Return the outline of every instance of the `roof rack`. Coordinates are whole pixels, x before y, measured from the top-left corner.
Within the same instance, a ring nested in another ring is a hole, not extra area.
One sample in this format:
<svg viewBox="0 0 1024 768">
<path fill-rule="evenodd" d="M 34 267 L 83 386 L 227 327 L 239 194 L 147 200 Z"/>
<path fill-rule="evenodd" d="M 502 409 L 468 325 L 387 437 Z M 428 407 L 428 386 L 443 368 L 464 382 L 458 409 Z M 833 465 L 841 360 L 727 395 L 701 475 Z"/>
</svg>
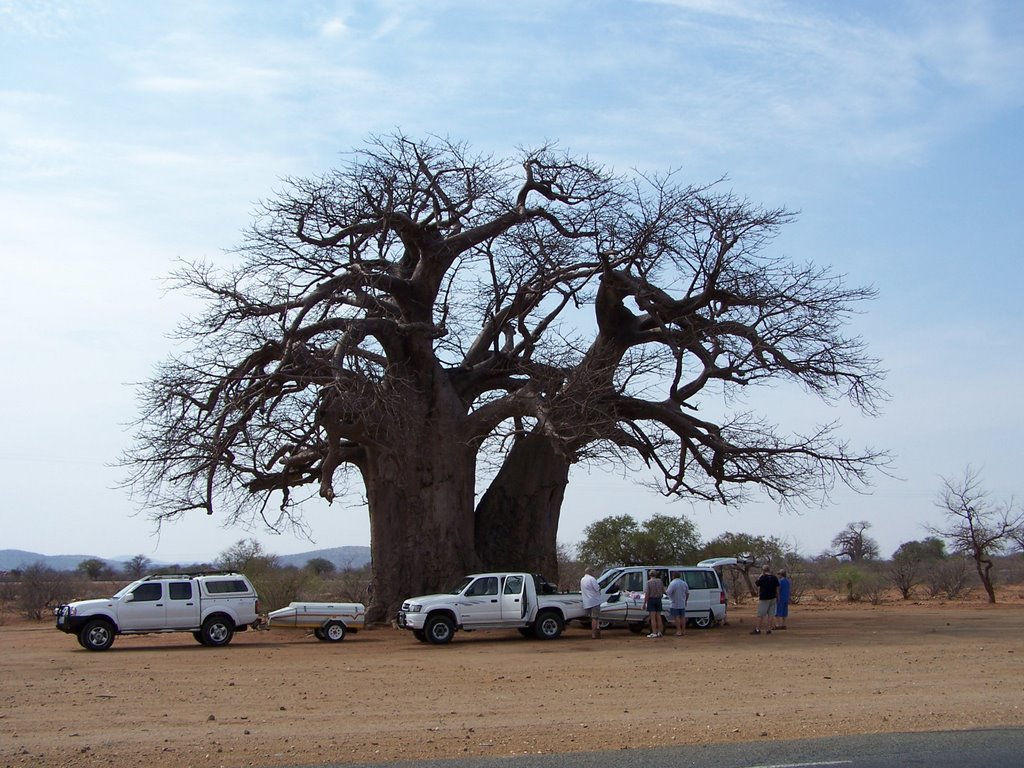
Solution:
<svg viewBox="0 0 1024 768">
<path fill-rule="evenodd" d="M 238 576 L 243 575 L 238 572 L 233 570 L 205 570 L 203 571 L 195 571 L 176 573 L 165 573 L 151 574 L 146 576 L 141 580 L 148 580 L 174 578 L 194 578 L 203 576 L 220 575 L 234 575 Z"/>
</svg>

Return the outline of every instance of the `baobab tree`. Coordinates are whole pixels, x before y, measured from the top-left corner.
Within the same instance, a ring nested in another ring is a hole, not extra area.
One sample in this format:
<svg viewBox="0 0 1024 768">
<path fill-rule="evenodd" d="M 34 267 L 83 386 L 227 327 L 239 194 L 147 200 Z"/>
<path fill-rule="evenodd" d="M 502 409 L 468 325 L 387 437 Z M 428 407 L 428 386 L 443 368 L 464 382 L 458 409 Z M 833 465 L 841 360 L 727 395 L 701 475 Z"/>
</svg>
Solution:
<svg viewBox="0 0 1024 768">
<path fill-rule="evenodd" d="M 558 518 L 571 467 L 581 461 L 647 466 L 660 478 L 662 493 L 732 503 L 759 487 L 785 505 L 828 490 L 837 481 L 856 488 L 888 457 L 879 450 L 852 451 L 832 423 L 805 435 L 789 435 L 752 412 L 698 417 L 702 394 L 788 380 L 826 399 L 846 398 L 869 414 L 880 400 L 882 372 L 859 338 L 844 336 L 843 325 L 872 289 L 850 288 L 828 270 L 768 256 L 765 247 L 792 215 L 782 209 L 766 210 L 709 186 L 681 186 L 673 175 L 624 177 L 550 147 L 526 150 L 510 161 L 471 155 L 466 146 L 438 138 L 418 142 L 398 135 L 373 138 L 338 170 L 314 179 L 288 179 L 285 191 L 263 205 L 227 271 L 205 263 L 186 264 L 175 277 L 206 302 L 206 310 L 182 324 L 186 352 L 167 361 L 143 388 L 135 445 L 124 455 L 128 483 L 162 522 L 199 509 L 243 524 L 300 525 L 304 487 L 330 502 L 350 491 L 364 493 L 370 519 L 375 591 L 370 617 L 381 619 L 407 595 L 438 589 L 459 574 L 482 567 L 555 569 Z M 477 504 L 473 495 L 479 474 L 491 477 Z"/>
</svg>

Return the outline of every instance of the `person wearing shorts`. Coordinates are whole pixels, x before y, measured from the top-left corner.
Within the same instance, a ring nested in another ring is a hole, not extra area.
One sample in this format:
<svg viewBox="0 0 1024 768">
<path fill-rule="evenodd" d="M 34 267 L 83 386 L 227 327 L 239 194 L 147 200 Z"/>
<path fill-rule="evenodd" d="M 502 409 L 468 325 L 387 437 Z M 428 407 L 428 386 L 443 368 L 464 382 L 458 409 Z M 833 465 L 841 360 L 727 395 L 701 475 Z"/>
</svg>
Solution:
<svg viewBox="0 0 1024 768">
<path fill-rule="evenodd" d="M 647 637 L 651 638 L 659 638 L 663 636 L 663 628 L 662 605 L 665 592 L 665 586 L 658 572 L 651 570 L 649 574 L 649 578 L 645 585 L 644 600 L 645 609 L 649 614 L 650 618 L 651 632 Z"/>
<path fill-rule="evenodd" d="M 768 635 L 772 632 L 771 628 L 777 606 L 777 600 L 780 581 L 772 572 L 770 566 L 765 565 L 762 569 L 762 574 L 755 583 L 758 589 L 757 624 L 750 634 L 760 635 L 763 629 Z"/>
<path fill-rule="evenodd" d="M 588 566 L 580 584 L 584 611 L 588 611 L 590 619 L 591 635 L 593 639 L 600 639 L 601 634 L 600 623 L 600 610 L 603 598 L 598 581 L 594 576 L 594 569 Z"/>
<path fill-rule="evenodd" d="M 685 636 L 686 615 L 686 605 L 688 598 L 689 588 L 687 582 L 683 579 L 681 575 L 677 575 L 670 583 L 666 591 L 672 605 L 670 613 L 676 628 L 676 636 L 680 637 Z"/>
</svg>

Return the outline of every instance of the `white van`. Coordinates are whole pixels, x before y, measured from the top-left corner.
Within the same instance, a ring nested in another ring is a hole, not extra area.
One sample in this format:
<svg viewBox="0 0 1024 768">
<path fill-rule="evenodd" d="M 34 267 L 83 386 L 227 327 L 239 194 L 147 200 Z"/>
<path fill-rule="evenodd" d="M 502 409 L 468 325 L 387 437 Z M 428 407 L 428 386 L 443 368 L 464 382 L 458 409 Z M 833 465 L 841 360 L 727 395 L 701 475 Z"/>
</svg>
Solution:
<svg viewBox="0 0 1024 768">
<path fill-rule="evenodd" d="M 677 576 L 681 576 L 690 588 L 686 609 L 687 623 L 700 628 L 707 628 L 725 621 L 727 610 L 726 595 L 717 571 L 713 567 L 670 565 L 617 566 L 605 570 L 597 580 L 606 599 L 601 608 L 601 623 L 624 623 L 635 632 L 641 632 L 649 617 L 643 606 L 644 587 L 653 572 L 657 572 L 666 586 Z M 666 594 L 663 604 L 663 612 L 668 620 L 671 603 Z"/>
</svg>

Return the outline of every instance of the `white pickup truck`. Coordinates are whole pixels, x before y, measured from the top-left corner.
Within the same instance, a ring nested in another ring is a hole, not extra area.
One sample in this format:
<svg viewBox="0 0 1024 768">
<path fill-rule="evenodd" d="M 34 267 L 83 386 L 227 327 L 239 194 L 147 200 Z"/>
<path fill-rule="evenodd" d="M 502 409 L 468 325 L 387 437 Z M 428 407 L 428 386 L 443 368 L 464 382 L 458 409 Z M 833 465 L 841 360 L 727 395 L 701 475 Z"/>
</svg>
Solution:
<svg viewBox="0 0 1024 768">
<path fill-rule="evenodd" d="M 217 647 L 227 645 L 236 631 L 244 631 L 256 622 L 259 616 L 257 593 L 248 579 L 242 574 L 230 572 L 199 573 L 154 575 L 145 577 L 128 585 L 109 598 L 76 601 L 59 606 L 55 611 L 57 629 L 76 636 L 80 645 L 89 651 L 105 651 L 111 646 L 116 635 L 180 632 L 191 632 L 196 641 L 205 646 Z"/>
<path fill-rule="evenodd" d="M 521 572 L 474 573 L 465 577 L 449 592 L 410 598 L 404 602 L 397 618 L 398 626 L 412 631 L 418 640 L 435 644 L 445 644 L 451 641 L 456 630 L 515 628 L 525 636 L 535 636 L 542 639 L 555 639 L 563 632 L 566 622 L 582 618 L 585 614 L 580 593 L 560 593 L 540 576 Z"/>
</svg>

